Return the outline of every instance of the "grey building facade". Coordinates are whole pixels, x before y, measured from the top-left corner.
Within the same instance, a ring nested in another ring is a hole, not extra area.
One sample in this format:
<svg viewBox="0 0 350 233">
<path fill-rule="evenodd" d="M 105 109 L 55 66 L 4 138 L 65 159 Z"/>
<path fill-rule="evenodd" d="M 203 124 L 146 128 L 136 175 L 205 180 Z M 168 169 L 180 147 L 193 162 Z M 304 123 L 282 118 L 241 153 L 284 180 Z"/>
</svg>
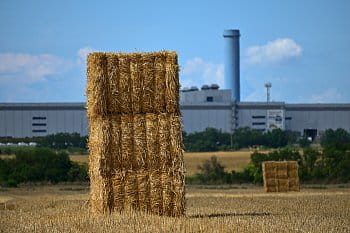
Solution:
<svg viewBox="0 0 350 233">
<path fill-rule="evenodd" d="M 307 134 L 313 136 L 320 135 L 327 129 L 333 129 L 342 128 L 350 132 L 350 104 L 289 104 L 282 102 L 235 102 L 231 101 L 231 90 L 210 89 L 181 91 L 180 96 L 180 103 L 183 125 L 184 130 L 189 133 L 202 131 L 209 127 L 215 128 L 225 132 L 232 132 L 236 129 L 242 127 L 248 127 L 264 131 L 279 128 L 287 130 L 300 132 L 301 135 Z M 86 115 L 85 103 L 0 103 L 0 137 L 28 137 L 43 136 L 62 132 L 71 133 L 76 132 L 82 135 L 88 135 L 88 123 Z"/>
<path fill-rule="evenodd" d="M 71 133 L 76 132 L 82 135 L 87 135 L 88 131 L 88 125 L 85 107 L 85 103 L 0 103 L 0 137 L 31 137 L 42 136 L 63 132 Z"/>
<path fill-rule="evenodd" d="M 198 91 L 181 92 L 181 106 L 183 117 L 184 128 L 186 132 L 202 131 L 207 127 L 211 127 L 220 129 L 224 132 L 233 132 L 236 128 L 247 127 L 263 131 L 267 131 L 276 128 L 298 132 L 302 135 L 307 134 L 313 137 L 321 134 L 327 129 L 333 129 L 342 128 L 350 132 L 350 104 L 290 104 L 282 102 L 234 102 L 230 101 L 230 90 L 213 90 L 209 91 L 205 90 Z"/>
</svg>

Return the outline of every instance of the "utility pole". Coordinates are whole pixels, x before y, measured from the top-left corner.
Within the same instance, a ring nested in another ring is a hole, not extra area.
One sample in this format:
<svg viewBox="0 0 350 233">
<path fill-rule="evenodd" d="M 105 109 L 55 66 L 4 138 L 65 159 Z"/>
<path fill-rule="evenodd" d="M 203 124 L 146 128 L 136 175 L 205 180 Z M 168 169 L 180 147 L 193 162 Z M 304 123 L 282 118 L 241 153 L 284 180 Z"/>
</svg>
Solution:
<svg viewBox="0 0 350 233">
<path fill-rule="evenodd" d="M 267 102 L 270 102 L 270 89 L 272 86 L 271 82 L 267 82 L 266 84 L 265 82 L 265 87 L 267 90 Z"/>
</svg>

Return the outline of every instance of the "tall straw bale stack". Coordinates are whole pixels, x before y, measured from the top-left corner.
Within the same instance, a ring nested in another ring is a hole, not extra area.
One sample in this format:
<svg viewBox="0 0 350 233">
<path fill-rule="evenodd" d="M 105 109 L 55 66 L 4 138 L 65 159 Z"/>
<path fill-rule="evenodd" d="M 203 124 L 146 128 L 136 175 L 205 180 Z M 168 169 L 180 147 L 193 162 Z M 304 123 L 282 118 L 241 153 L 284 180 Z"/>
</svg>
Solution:
<svg viewBox="0 0 350 233">
<path fill-rule="evenodd" d="M 130 209 L 168 216 L 184 216 L 185 206 L 184 169 L 183 158 L 182 129 L 179 107 L 179 88 L 177 56 L 175 52 L 159 52 L 157 53 L 93 53 L 88 56 L 87 79 L 87 110 L 90 134 L 88 144 L 90 153 L 89 162 L 89 171 L 91 183 L 90 203 L 92 212 L 101 213 Z"/>
<path fill-rule="evenodd" d="M 295 191 L 299 191 L 300 187 L 298 173 L 298 165 L 297 161 L 266 161 L 262 163 L 264 187 L 266 192 L 280 192 Z"/>
</svg>

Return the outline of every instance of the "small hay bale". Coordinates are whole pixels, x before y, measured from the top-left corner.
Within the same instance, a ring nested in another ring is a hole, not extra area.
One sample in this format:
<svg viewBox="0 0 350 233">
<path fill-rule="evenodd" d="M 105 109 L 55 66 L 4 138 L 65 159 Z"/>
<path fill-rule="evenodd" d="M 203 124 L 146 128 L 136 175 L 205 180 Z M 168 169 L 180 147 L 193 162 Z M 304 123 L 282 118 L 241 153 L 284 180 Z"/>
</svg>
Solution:
<svg viewBox="0 0 350 233">
<path fill-rule="evenodd" d="M 106 177 L 110 175 L 111 171 L 112 155 L 111 148 L 112 141 L 111 140 L 111 127 L 109 119 L 103 118 L 96 118 L 90 122 L 90 134 L 88 142 L 89 152 L 90 150 L 89 163 L 90 164 L 89 169 L 90 175 L 94 176 L 94 175 Z"/>
<path fill-rule="evenodd" d="M 134 156 L 136 161 L 135 167 L 138 169 L 147 169 L 149 160 L 148 157 L 147 149 L 146 128 L 146 118 L 144 114 L 136 114 L 138 115 L 134 115 L 134 121 L 133 119 L 134 125 L 134 139 L 134 143 L 133 141 L 134 147 Z"/>
<path fill-rule="evenodd" d="M 288 177 L 294 178 L 298 177 L 298 164 L 299 163 L 295 162 L 290 161 L 289 163 L 288 161 Z"/>
<path fill-rule="evenodd" d="M 120 212 L 123 210 L 124 210 L 125 203 L 125 199 L 126 191 L 125 193 L 126 179 L 126 172 L 120 170 L 116 172 L 115 173 L 112 178 L 113 201 L 113 209 L 116 211 Z"/>
<path fill-rule="evenodd" d="M 121 115 L 121 145 L 120 143 L 122 154 L 122 160 L 123 166 L 122 168 L 126 170 L 133 170 L 137 168 L 137 161 L 134 155 L 134 125 L 133 116 L 131 115 Z"/>
<path fill-rule="evenodd" d="M 166 90 L 166 83 L 164 82 L 165 72 L 165 62 L 166 54 L 167 53 L 163 52 L 156 56 L 155 55 L 154 64 L 154 75 L 155 89 L 157 93 L 154 97 L 154 103 L 156 107 L 156 113 L 163 113 L 166 108 L 166 96 L 165 98 Z"/>
<path fill-rule="evenodd" d="M 299 179 L 298 177 L 296 178 L 289 178 L 289 191 L 300 191 L 300 186 Z"/>
<path fill-rule="evenodd" d="M 124 208 L 128 210 L 138 210 L 139 208 L 139 200 L 137 172 L 130 170 L 132 171 L 127 171 L 125 177 L 125 195 Z"/>
<path fill-rule="evenodd" d="M 159 111 L 155 110 L 159 108 L 159 107 L 155 101 L 155 95 L 157 95 L 156 91 L 159 91 L 155 89 L 155 74 L 154 59 L 154 55 L 155 54 L 152 53 L 148 54 L 143 54 L 142 57 L 142 61 L 141 59 L 143 69 L 142 70 L 143 90 L 142 95 L 140 95 L 141 99 L 140 103 L 142 103 L 142 111 L 145 113 L 156 113 Z M 162 112 L 162 109 L 158 110 Z"/>
<path fill-rule="evenodd" d="M 132 84 L 130 76 L 130 61 L 127 56 L 120 55 L 118 60 L 119 64 L 119 87 L 117 87 L 119 91 L 120 96 L 119 98 L 123 101 L 121 105 L 120 106 L 120 114 L 128 114 L 132 113 L 132 91 L 133 89 L 131 85 Z M 117 112 L 112 112 L 115 113 L 119 113 Z"/>
<path fill-rule="evenodd" d="M 163 215 L 164 211 L 163 210 L 163 196 L 162 177 L 162 172 L 159 170 L 155 170 L 150 173 L 150 192 L 151 208 L 151 212 L 155 214 L 162 215 Z"/>
<path fill-rule="evenodd" d="M 165 170 L 167 169 L 165 168 L 173 168 L 172 164 L 171 151 L 170 145 L 171 147 L 170 134 L 171 134 L 170 129 L 171 128 L 169 120 L 169 115 L 167 114 L 159 114 L 158 117 L 158 127 L 159 149 L 159 159 L 160 169 Z"/>
<path fill-rule="evenodd" d="M 277 179 L 278 187 L 277 185 L 278 191 L 279 192 L 288 192 L 289 190 L 289 182 L 288 178 L 284 178 L 280 179 Z"/>
<path fill-rule="evenodd" d="M 156 114 L 146 114 L 146 136 L 147 142 L 148 160 L 149 158 L 148 165 L 150 170 L 159 170 L 161 167 L 161 163 L 159 163 L 159 147 L 160 149 L 159 140 L 159 128 L 158 115 Z"/>
<path fill-rule="evenodd" d="M 116 116 L 112 116 L 110 121 L 111 127 L 111 149 L 110 147 L 111 153 L 111 161 L 113 165 L 111 170 L 112 170 L 113 175 L 114 174 L 119 171 L 122 171 L 127 161 L 124 161 L 121 144 L 122 144 L 122 137 L 121 120 L 121 116 L 119 115 L 114 115 Z"/>
<path fill-rule="evenodd" d="M 151 208 L 151 202 L 150 198 L 151 194 L 151 189 L 149 173 L 147 170 L 142 170 L 137 172 L 138 191 L 139 199 L 139 209 L 144 212 L 150 212 Z"/>
<path fill-rule="evenodd" d="M 185 213 L 185 203 L 186 205 L 185 196 L 185 176 L 183 171 L 177 171 L 179 172 L 174 172 L 173 182 L 174 194 L 174 212 L 173 216 L 183 216 Z"/>
<path fill-rule="evenodd" d="M 88 117 L 95 116 L 93 115 L 106 116 L 108 113 L 109 106 L 108 97 L 109 95 L 107 67 L 107 61 L 106 56 L 102 53 L 93 53 L 88 56 L 87 67 L 87 80 L 86 95 L 88 96 L 87 101 L 87 113 Z"/>
<path fill-rule="evenodd" d="M 179 67 L 177 63 L 177 54 L 175 53 L 167 53 L 166 57 L 165 70 L 166 89 L 165 93 L 166 101 L 166 112 L 169 113 L 173 113 L 179 115 L 180 115 L 179 110 L 180 112 L 179 103 L 179 96 L 178 91 L 180 87 L 179 81 L 178 70 L 179 72 Z"/>
<path fill-rule="evenodd" d="M 108 96 L 109 100 L 108 112 L 114 113 L 115 112 L 122 112 L 122 105 L 125 104 L 124 100 L 120 97 L 121 93 L 121 91 L 119 87 L 120 85 L 120 79 L 119 58 L 118 60 L 119 56 L 118 54 L 110 54 L 107 58 L 107 71 L 109 79 L 108 78 L 109 90 Z"/>
<path fill-rule="evenodd" d="M 174 206 L 174 192 L 173 181 L 174 177 L 172 175 L 165 171 L 162 171 L 161 178 L 163 190 L 161 191 L 163 191 L 162 196 L 163 194 L 163 211 L 165 215 L 171 216 L 175 215 Z"/>
<path fill-rule="evenodd" d="M 184 152 L 183 148 L 182 131 L 181 118 L 176 115 L 172 114 L 169 116 L 170 134 L 170 156 L 168 156 L 168 160 L 167 161 L 169 165 L 169 166 L 173 166 L 175 171 L 179 171 L 184 168 L 183 160 L 183 152 Z"/>
<path fill-rule="evenodd" d="M 144 79 L 140 78 L 145 67 L 142 63 L 141 56 L 141 54 L 132 54 L 130 60 L 130 84 L 132 89 L 130 92 L 131 95 L 132 113 L 138 113 L 142 112 L 142 108 L 143 98 L 142 100 L 143 95 Z"/>
<path fill-rule="evenodd" d="M 288 179 L 288 167 L 287 163 L 283 162 L 278 162 L 277 165 L 277 169 L 276 178 L 279 179 Z"/>
<path fill-rule="evenodd" d="M 106 179 L 106 177 L 99 176 L 94 174 L 90 174 L 90 190 L 91 188 L 89 202 L 91 209 L 92 212 L 97 213 L 103 213 L 110 212 L 112 208 L 113 204 L 112 205 L 111 199 L 112 189 L 111 191 L 112 184 L 111 184 L 109 179 Z"/>
<path fill-rule="evenodd" d="M 298 173 L 298 165 L 296 161 L 266 161 L 262 163 L 264 188 L 266 192 L 278 192 L 299 191 L 300 189 Z"/>
</svg>

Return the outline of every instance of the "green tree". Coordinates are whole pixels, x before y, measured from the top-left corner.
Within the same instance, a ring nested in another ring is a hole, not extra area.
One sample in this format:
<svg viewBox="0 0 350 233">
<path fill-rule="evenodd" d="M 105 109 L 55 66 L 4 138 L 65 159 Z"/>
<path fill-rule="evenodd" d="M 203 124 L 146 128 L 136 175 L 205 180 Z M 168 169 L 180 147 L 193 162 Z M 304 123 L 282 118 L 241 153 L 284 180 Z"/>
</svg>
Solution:
<svg viewBox="0 0 350 233">
<path fill-rule="evenodd" d="M 289 138 L 287 132 L 280 129 L 273 129 L 273 130 L 266 133 L 266 138 L 267 136 L 266 142 L 267 140 L 267 145 L 273 148 L 283 147 L 287 145 L 288 144 L 288 140 Z"/>
<path fill-rule="evenodd" d="M 323 147 L 332 146 L 345 148 L 343 147 L 349 147 L 350 141 L 350 133 L 345 130 L 341 128 L 339 128 L 335 130 L 331 129 L 327 129 L 323 135 L 321 137 L 320 143 L 322 146 Z"/>
<path fill-rule="evenodd" d="M 337 147 L 333 145 L 334 146 L 328 146 L 324 148 L 323 153 L 323 158 L 325 174 L 327 174 L 328 179 L 337 181 L 346 182 L 350 181 L 350 151 L 345 149 L 342 147 Z"/>
<path fill-rule="evenodd" d="M 322 166 L 321 158 L 322 160 L 322 155 L 318 150 L 308 147 L 303 150 L 302 160 L 301 161 L 299 170 L 300 172 L 300 177 L 302 180 L 321 179 L 322 177 L 321 172 L 320 174 L 320 169 Z"/>
<path fill-rule="evenodd" d="M 226 133 L 222 133 L 222 132 L 216 129 L 212 128 L 207 128 L 207 129 L 201 132 L 190 133 L 190 134 L 183 133 L 184 145 L 186 150 L 189 151 L 217 151 L 223 145 L 230 145 L 230 134 Z"/>
</svg>

